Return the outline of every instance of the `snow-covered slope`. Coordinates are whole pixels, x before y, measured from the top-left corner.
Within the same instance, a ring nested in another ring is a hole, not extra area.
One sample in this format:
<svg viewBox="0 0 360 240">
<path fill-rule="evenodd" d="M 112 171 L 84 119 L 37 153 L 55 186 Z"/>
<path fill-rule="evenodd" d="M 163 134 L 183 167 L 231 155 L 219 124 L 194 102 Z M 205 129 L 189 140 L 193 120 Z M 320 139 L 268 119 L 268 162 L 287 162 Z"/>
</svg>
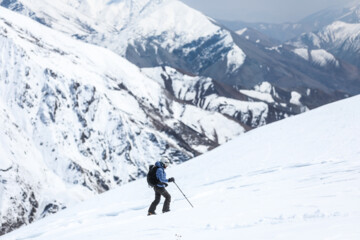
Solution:
<svg viewBox="0 0 360 240">
<path fill-rule="evenodd" d="M 233 89 L 230 90 L 222 88 L 217 82 L 210 78 L 189 76 L 188 75 L 184 75 L 177 71 L 168 67 L 162 68 L 154 68 L 142 69 L 143 72 L 153 79 L 156 79 L 163 87 L 168 89 L 178 100 L 187 102 L 211 112 L 218 112 L 238 121 L 243 124 L 244 128 L 247 129 L 265 125 L 265 124 L 274 121 L 269 118 L 271 106 L 265 101 L 260 101 L 255 97 L 244 95 Z M 288 115 L 284 116 L 284 112 L 275 112 L 283 116 L 278 116 L 277 120 L 287 117 Z M 218 132 L 217 135 L 221 135 L 224 133 Z"/>
<path fill-rule="evenodd" d="M 150 217 L 146 216 L 148 207 L 153 199 L 153 192 L 147 185 L 145 180 L 140 180 L 103 194 L 72 208 L 4 236 L 0 240 L 30 239 L 39 240 L 80 240 L 105 239 L 109 240 L 122 238 L 129 239 L 267 239 L 359 239 L 360 233 L 358 226 L 360 219 L 360 156 L 359 147 L 360 95 L 252 131 L 218 148 L 180 166 L 172 167 L 166 172 L 173 177 L 195 207 L 191 208 L 177 188 L 171 183 L 167 190 L 172 194 L 171 212 Z"/>
<path fill-rule="evenodd" d="M 229 32 L 212 23 L 210 19 L 201 13 L 189 7 L 177 0 L 143 0 L 139 1 L 129 0 L 112 1 L 108 0 L 102 0 L 98 1 L 92 0 L 79 1 L 75 0 L 63 0 L 57 1 L 45 0 L 16 0 L 14 1 L 0 1 L 1 5 L 30 17 L 52 28 L 63 32 L 74 37 L 99 45 L 104 46 L 125 57 L 137 65 L 143 67 L 147 67 L 164 64 L 181 68 L 194 73 L 198 73 L 206 69 L 216 61 L 224 61 L 227 65 L 226 71 L 236 71 L 243 63 L 246 56 L 234 43 Z M 196 54 L 200 51 L 204 52 L 202 57 Z"/>
<path fill-rule="evenodd" d="M 299 25 L 309 25 L 311 27 L 295 38 L 286 43 L 295 47 L 294 52 L 304 59 L 314 64 L 327 69 L 333 68 L 338 69 L 341 64 L 340 60 L 345 61 L 350 64 L 360 67 L 360 1 L 355 1 L 342 7 L 329 8 L 314 14 L 306 18 L 299 22 Z M 349 69 L 353 67 L 349 66 L 345 67 Z"/>
<path fill-rule="evenodd" d="M 307 48 L 303 48 L 299 47 L 301 48 L 294 48 L 293 52 L 305 60 L 310 62 L 321 67 L 333 66 L 334 67 L 339 67 L 339 61 L 330 53 L 323 49 L 320 49 L 310 50 Z"/>
<path fill-rule="evenodd" d="M 342 59 L 350 63 L 360 67 L 360 23 L 348 23 L 337 21 L 325 27 L 319 32 L 309 33 L 304 34 L 296 40 L 288 42 L 298 48 L 305 48 L 310 50 L 317 51 L 327 52 L 326 55 L 335 55 L 337 58 Z M 329 63 L 336 63 L 334 56 L 331 57 L 331 59 L 327 58 Z"/>
<path fill-rule="evenodd" d="M 211 112 L 173 98 L 169 93 L 158 81 L 148 77 L 137 67 L 118 55 L 106 49 L 75 40 L 23 16 L 0 7 L 0 83 L 1 157 L 1 197 L 0 202 L 1 224 L 1 232 L 6 232 L 87 198 L 143 176 L 148 168 L 148 164 L 162 156 L 170 156 L 173 162 L 179 163 L 217 146 L 244 132 L 245 129 L 240 122 L 216 112 Z"/>
</svg>

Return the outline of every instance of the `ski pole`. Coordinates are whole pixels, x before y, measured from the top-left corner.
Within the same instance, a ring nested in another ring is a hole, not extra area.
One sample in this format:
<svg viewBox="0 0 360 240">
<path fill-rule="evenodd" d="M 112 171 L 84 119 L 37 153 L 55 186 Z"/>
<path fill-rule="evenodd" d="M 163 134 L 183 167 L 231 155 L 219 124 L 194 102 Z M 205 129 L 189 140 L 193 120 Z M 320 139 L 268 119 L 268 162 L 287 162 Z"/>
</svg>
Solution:
<svg viewBox="0 0 360 240">
<path fill-rule="evenodd" d="M 194 207 L 185 195 L 176 183 L 174 180 L 174 183 L 183 195 L 192 207 L 193 209 Z"/>
</svg>

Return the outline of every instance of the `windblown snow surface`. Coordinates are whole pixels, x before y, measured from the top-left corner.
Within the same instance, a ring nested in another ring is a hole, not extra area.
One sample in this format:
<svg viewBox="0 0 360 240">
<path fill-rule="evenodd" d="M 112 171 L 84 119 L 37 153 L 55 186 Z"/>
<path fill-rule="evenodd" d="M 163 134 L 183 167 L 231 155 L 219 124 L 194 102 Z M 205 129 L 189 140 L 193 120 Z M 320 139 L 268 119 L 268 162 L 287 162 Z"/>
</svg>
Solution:
<svg viewBox="0 0 360 240">
<path fill-rule="evenodd" d="M 171 213 L 161 214 L 162 202 L 158 207 L 156 216 L 146 216 L 149 205 L 153 199 L 153 190 L 147 187 L 145 179 L 128 184 L 108 192 L 28 226 L 3 236 L 1 240 L 29 239 L 36 240 L 87 240 L 150 239 L 164 240 L 195 239 L 282 239 L 286 240 L 307 239 L 360 239 L 360 115 L 360 96 L 356 96 L 252 131 L 190 161 L 178 166 L 174 166 L 167 170 L 168 177 L 173 176 L 178 184 L 193 204 L 193 209 L 173 183 L 167 189 L 172 195 Z"/>
</svg>

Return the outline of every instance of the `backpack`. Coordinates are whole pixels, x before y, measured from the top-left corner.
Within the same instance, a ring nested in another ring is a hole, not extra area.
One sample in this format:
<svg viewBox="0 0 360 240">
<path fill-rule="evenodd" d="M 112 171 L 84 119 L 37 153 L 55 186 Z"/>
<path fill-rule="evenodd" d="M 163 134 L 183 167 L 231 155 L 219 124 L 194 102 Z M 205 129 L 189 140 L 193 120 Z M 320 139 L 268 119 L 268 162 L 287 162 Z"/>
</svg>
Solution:
<svg viewBox="0 0 360 240">
<path fill-rule="evenodd" d="M 158 167 L 154 165 L 150 165 L 149 167 L 149 171 L 147 175 L 147 181 L 149 186 L 152 187 L 156 186 L 160 181 L 158 179 L 156 175 L 156 174 Z"/>
</svg>

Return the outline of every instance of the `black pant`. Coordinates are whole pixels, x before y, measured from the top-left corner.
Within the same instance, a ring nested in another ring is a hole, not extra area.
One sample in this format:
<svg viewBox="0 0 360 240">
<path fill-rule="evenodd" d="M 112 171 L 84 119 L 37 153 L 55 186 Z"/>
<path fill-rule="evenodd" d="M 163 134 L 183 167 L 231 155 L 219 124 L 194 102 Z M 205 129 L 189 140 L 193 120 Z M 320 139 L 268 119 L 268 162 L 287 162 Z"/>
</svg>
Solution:
<svg viewBox="0 0 360 240">
<path fill-rule="evenodd" d="M 154 187 L 155 195 L 155 199 L 150 206 L 149 211 L 151 213 L 155 213 L 156 208 L 160 201 L 161 196 L 165 197 L 165 201 L 163 207 L 163 212 L 167 212 L 171 210 L 170 209 L 171 196 L 164 187 L 160 187 L 156 186 Z"/>
</svg>

